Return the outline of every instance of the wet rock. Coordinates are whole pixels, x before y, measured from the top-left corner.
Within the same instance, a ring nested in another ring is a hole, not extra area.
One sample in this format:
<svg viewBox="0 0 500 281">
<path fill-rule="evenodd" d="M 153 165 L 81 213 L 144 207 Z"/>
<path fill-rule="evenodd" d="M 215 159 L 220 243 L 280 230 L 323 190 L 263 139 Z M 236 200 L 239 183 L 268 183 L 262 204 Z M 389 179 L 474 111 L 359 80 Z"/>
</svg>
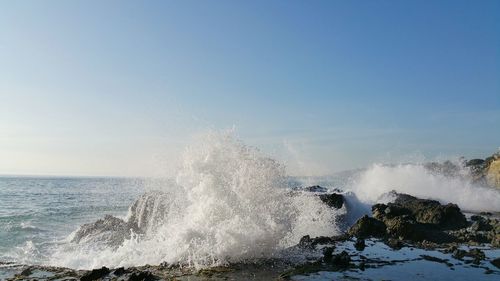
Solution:
<svg viewBox="0 0 500 281">
<path fill-rule="evenodd" d="M 131 229 L 130 225 L 121 219 L 114 217 L 110 215 L 106 215 L 103 219 L 100 219 L 93 223 L 85 224 L 80 227 L 73 237 L 72 242 L 78 243 L 85 242 L 97 244 L 105 244 L 108 246 L 118 246 L 122 244 L 124 240 L 130 238 Z"/>
<path fill-rule="evenodd" d="M 306 235 L 301 238 L 298 245 L 301 247 L 310 248 L 311 248 L 319 244 L 322 245 L 330 244 L 334 244 L 336 242 L 348 240 L 350 238 L 346 235 L 342 235 L 327 237 L 329 236 L 320 236 L 312 238 L 308 235 Z"/>
<path fill-rule="evenodd" d="M 366 246 L 365 241 L 364 239 L 358 238 L 355 243 L 354 245 L 355 249 L 359 251 L 363 251 L 364 250 Z"/>
<path fill-rule="evenodd" d="M 442 229 L 459 229 L 467 226 L 467 222 L 465 217 L 458 206 L 455 204 L 451 204 L 441 205 L 437 200 L 421 199 L 405 194 L 396 194 L 396 199 L 394 203 L 389 203 L 388 207 L 397 208 L 399 213 L 407 214 L 413 216 L 418 223 L 431 224 L 438 226 Z"/>
<path fill-rule="evenodd" d="M 120 268 L 116 268 L 113 272 L 114 275 L 116 276 L 120 276 L 128 272 L 123 268 L 125 267 L 118 267 Z"/>
<path fill-rule="evenodd" d="M 343 195 L 335 193 L 330 193 L 332 194 L 323 194 L 319 195 L 320 198 L 322 202 L 331 207 L 337 209 L 341 209 L 344 204 L 344 199 Z"/>
<path fill-rule="evenodd" d="M 481 159 L 472 159 L 467 161 L 466 160 L 465 165 L 466 167 L 475 166 L 483 165 L 485 164 L 485 160 Z"/>
<path fill-rule="evenodd" d="M 380 238 L 386 236 L 386 225 L 382 222 L 374 218 L 369 217 L 365 215 L 356 222 L 349 230 L 349 234 L 358 238 L 363 238 L 376 237 Z"/>
<path fill-rule="evenodd" d="M 329 191 L 325 188 L 318 185 L 313 185 L 315 186 L 309 186 L 304 188 L 305 191 L 312 192 L 325 192 Z"/>
<path fill-rule="evenodd" d="M 324 261 L 328 262 L 332 260 L 333 255 L 334 247 L 325 247 L 323 250 L 323 257 Z"/>
<path fill-rule="evenodd" d="M 400 250 L 404 245 L 404 244 L 401 240 L 392 238 L 390 238 L 385 241 L 385 243 L 386 245 L 395 250 Z"/>
<path fill-rule="evenodd" d="M 500 258 L 495 258 L 497 259 L 491 260 L 491 264 L 492 264 L 496 267 L 500 269 Z"/>
<path fill-rule="evenodd" d="M 426 255 L 421 255 L 421 257 L 425 260 L 440 263 L 442 263 L 448 266 L 448 267 L 452 267 L 454 265 L 450 263 L 449 263 L 447 259 L 443 259 L 432 256 Z"/>
<path fill-rule="evenodd" d="M 110 271 L 107 267 L 103 267 L 99 269 L 94 269 L 91 271 L 84 274 L 80 279 L 80 281 L 91 281 L 100 279 L 110 273 Z"/>
<path fill-rule="evenodd" d="M 304 235 L 300 240 L 298 244 L 299 247 L 306 248 L 312 248 L 312 240 L 310 236 L 308 235 Z"/>
<path fill-rule="evenodd" d="M 410 217 L 401 216 L 390 219 L 386 219 L 385 224 L 387 228 L 387 232 L 390 236 L 404 240 L 408 240 L 416 242 L 423 241 L 428 241 L 436 243 L 445 243 L 454 241 L 453 237 L 435 228 L 435 226 L 431 225 L 422 224 L 415 221 Z"/>
<path fill-rule="evenodd" d="M 128 279 L 128 281 L 151 281 L 159 279 L 157 278 L 150 272 L 146 271 L 144 271 L 137 273 L 135 272 L 130 275 Z"/>
<path fill-rule="evenodd" d="M 332 260 L 331 258 L 331 263 L 340 268 L 345 268 L 349 267 L 351 260 L 351 259 L 349 255 L 346 251 L 342 251 L 342 252 L 336 255 L 333 255 Z"/>
<path fill-rule="evenodd" d="M 32 274 L 32 270 L 31 267 L 27 267 L 27 268 L 23 270 L 20 274 L 22 276 L 30 276 Z"/>
</svg>

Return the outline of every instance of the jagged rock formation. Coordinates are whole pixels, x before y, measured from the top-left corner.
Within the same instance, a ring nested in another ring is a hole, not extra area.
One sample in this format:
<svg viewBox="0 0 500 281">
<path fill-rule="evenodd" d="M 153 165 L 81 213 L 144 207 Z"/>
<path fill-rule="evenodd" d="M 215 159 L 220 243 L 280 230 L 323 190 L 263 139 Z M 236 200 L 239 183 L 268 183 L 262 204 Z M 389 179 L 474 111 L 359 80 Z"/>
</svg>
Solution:
<svg viewBox="0 0 500 281">
<path fill-rule="evenodd" d="M 500 222 L 496 219 L 485 218 L 478 216 L 473 216 L 471 222 L 467 222 L 466 218 L 456 204 L 441 205 L 438 201 L 425 199 L 421 199 L 405 194 L 400 194 L 393 192 L 392 196 L 396 198 L 393 203 L 383 204 L 377 204 L 372 207 L 373 218 L 366 216 L 358 220 L 349 230 L 349 234 L 361 238 L 374 237 L 403 240 L 415 242 L 429 241 L 435 243 L 448 243 L 452 242 L 473 243 L 490 243 L 495 247 L 500 246 Z"/>
</svg>

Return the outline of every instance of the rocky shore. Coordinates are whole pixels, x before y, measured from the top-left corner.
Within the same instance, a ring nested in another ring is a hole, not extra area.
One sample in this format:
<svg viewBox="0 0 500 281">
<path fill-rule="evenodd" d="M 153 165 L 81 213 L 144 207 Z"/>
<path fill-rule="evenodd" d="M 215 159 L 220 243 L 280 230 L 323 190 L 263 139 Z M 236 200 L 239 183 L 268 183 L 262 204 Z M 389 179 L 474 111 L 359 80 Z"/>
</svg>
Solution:
<svg viewBox="0 0 500 281">
<path fill-rule="evenodd" d="M 500 276 L 500 221 L 497 214 L 483 213 L 466 216 L 456 204 L 444 205 L 435 200 L 421 199 L 410 195 L 393 192 L 389 195 L 395 199 L 390 203 L 373 205 L 371 216 L 366 215 L 357 220 L 343 235 L 328 237 L 314 237 L 304 236 L 292 251 L 299 252 L 319 252 L 323 254 L 297 264 L 293 264 L 282 260 L 266 260 L 248 263 L 235 264 L 198 270 L 191 267 L 165 264 L 112 269 L 104 267 L 91 270 L 82 270 L 32 265 L 0 264 L 0 271 L 4 271 L 4 280 L 79 280 L 83 281 L 102 280 L 126 280 L 130 281 L 151 280 L 288 280 L 296 277 L 320 272 L 341 273 L 347 276 L 355 276 L 367 270 L 398 264 L 421 262 L 439 263 L 453 270 L 457 267 L 471 267 L 482 272 L 486 276 Z M 85 239 L 87 233 L 94 233 L 99 230 L 104 235 L 110 230 L 126 233 L 120 229 L 128 229 L 137 218 L 132 218 L 128 223 L 110 216 L 91 224 L 83 226 L 74 239 Z M 347 204 L 342 193 L 326 193 L 323 187 L 313 186 L 305 189 L 331 208 L 341 209 Z M 391 258 L 387 256 L 377 256 L 376 253 L 385 251 L 391 253 L 413 253 L 404 258 Z M 127 237 L 119 237 L 120 241 L 106 240 L 111 244 L 117 244 Z M 133 227 L 140 229 L 141 225 L 136 222 Z M 489 256 L 485 253 L 494 250 L 493 254 Z"/>
</svg>

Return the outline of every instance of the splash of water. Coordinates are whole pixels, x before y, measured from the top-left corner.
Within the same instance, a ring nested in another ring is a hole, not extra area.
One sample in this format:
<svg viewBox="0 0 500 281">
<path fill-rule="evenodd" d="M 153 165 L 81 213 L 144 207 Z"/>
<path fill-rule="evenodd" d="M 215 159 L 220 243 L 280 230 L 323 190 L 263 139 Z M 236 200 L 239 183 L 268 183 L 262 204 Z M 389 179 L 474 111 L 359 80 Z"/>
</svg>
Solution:
<svg viewBox="0 0 500 281">
<path fill-rule="evenodd" d="M 383 199 L 382 195 L 392 190 L 402 193 L 407 193 L 422 198 L 429 198 L 438 200 L 444 203 L 457 203 L 462 209 L 470 211 L 492 211 L 496 212 L 500 211 L 500 192 L 494 189 L 480 186 L 473 183 L 466 177 L 456 176 L 447 176 L 440 173 L 435 173 L 422 165 L 412 164 L 403 164 L 395 166 L 389 166 L 378 164 L 374 164 L 356 179 L 351 188 L 362 201 L 373 203 Z"/>
<path fill-rule="evenodd" d="M 307 234 L 313 236 L 338 234 L 338 230 L 334 222 L 338 212 L 321 203 L 317 197 L 304 194 L 291 196 L 286 189 L 286 175 L 283 165 L 265 156 L 256 149 L 248 147 L 229 134 L 210 133 L 188 147 L 185 153 L 183 165 L 176 177 L 176 184 L 164 187 L 161 194 L 143 196 L 131 207 L 127 224 L 134 224 L 134 229 L 139 229 L 138 233 L 132 233 L 117 247 L 97 247 L 95 243 L 67 243 L 52 256 L 51 264 L 80 268 L 93 268 L 101 266 L 126 266 L 146 264 L 158 264 L 162 262 L 179 263 L 197 267 L 243 261 L 254 259 L 277 257 L 288 247 L 295 245 L 302 236 Z"/>
</svg>

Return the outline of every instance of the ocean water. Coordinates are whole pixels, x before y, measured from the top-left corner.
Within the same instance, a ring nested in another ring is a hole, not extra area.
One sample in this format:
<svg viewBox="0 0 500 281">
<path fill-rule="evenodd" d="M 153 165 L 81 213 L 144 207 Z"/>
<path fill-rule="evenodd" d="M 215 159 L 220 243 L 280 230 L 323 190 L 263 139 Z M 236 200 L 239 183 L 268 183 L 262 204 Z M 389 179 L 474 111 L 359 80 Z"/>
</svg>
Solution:
<svg viewBox="0 0 500 281">
<path fill-rule="evenodd" d="M 67 236 L 78 228 L 81 224 L 91 222 L 107 214 L 119 216 L 125 216 L 130 205 L 143 190 L 144 180 L 140 179 L 98 178 L 68 178 L 46 177 L 23 177 L 1 176 L 0 181 L 0 261 L 7 262 L 15 262 L 31 264 L 36 263 L 44 263 L 49 257 L 49 253 L 57 247 Z"/>
<path fill-rule="evenodd" d="M 0 262 L 11 262 L 23 264 L 38 264 L 88 269 L 103 266 L 111 267 L 144 265 L 165 262 L 200 267 L 273 258 L 297 261 L 305 257 L 289 251 L 304 235 L 317 236 L 330 236 L 342 233 L 348 225 L 364 214 L 369 213 L 371 204 L 391 200 L 385 196 L 391 189 L 420 197 L 436 199 L 444 203 L 453 202 L 468 211 L 500 211 L 500 191 L 473 184 L 465 177 L 452 178 L 431 172 L 419 164 L 385 165 L 375 164 L 363 170 L 336 174 L 324 177 L 289 177 L 285 165 L 268 157 L 257 149 L 248 146 L 230 134 L 213 133 L 200 137 L 186 147 L 182 164 L 173 179 L 153 179 L 95 178 L 0 177 Z M 340 190 L 346 195 L 348 206 L 337 211 L 321 203 L 318 197 L 306 192 L 290 193 L 294 187 L 320 184 L 330 190 Z M 101 219 L 109 215 L 119 218 L 105 221 L 104 225 L 90 227 L 81 238 L 78 231 L 82 225 Z"/>
</svg>

